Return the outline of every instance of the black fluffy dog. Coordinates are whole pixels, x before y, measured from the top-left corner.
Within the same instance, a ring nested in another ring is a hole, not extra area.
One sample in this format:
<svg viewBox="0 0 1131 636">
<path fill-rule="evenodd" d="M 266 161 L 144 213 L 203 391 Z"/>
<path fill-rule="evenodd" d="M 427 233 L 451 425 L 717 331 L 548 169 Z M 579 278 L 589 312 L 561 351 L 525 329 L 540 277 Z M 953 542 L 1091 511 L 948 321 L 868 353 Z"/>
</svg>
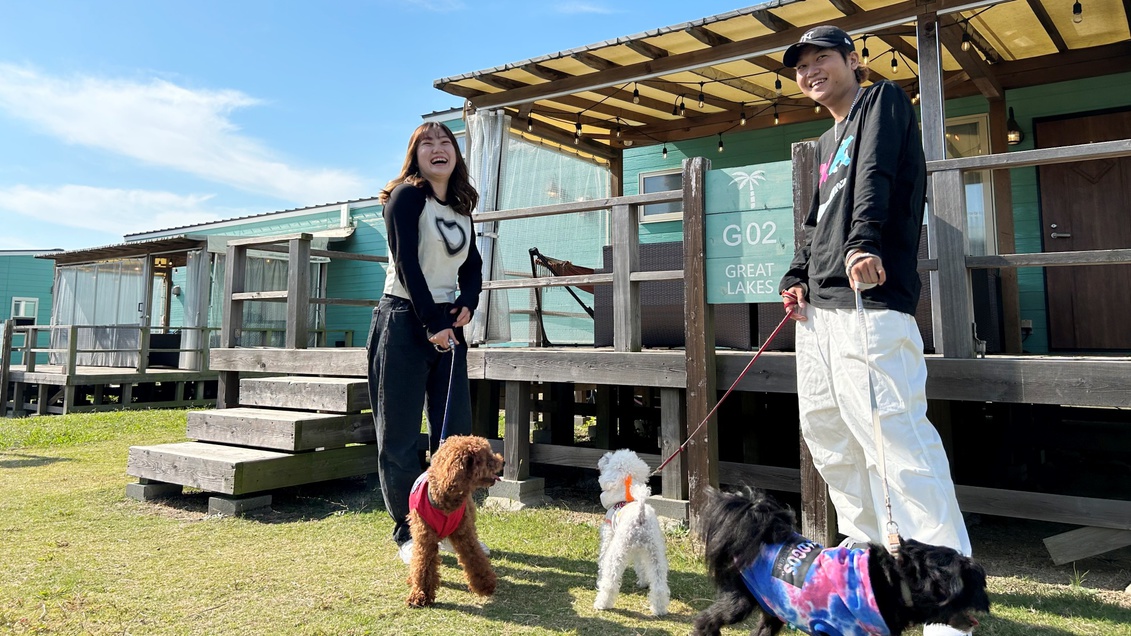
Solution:
<svg viewBox="0 0 1131 636">
<path fill-rule="evenodd" d="M 913 540 L 902 540 L 898 559 L 874 543 L 863 549 L 824 548 L 795 534 L 793 512 L 759 490 L 746 489 L 737 494 L 710 489 L 700 524 L 707 569 L 718 590 L 716 602 L 695 617 L 694 635 L 719 635 L 721 627 L 741 622 L 756 610 L 760 618 L 751 636 L 775 636 L 787 622 L 806 633 L 828 635 L 899 635 L 910 625 L 942 622 L 965 632 L 978 624 L 974 612 L 990 612 L 984 568 L 950 548 L 927 545 Z"/>
</svg>

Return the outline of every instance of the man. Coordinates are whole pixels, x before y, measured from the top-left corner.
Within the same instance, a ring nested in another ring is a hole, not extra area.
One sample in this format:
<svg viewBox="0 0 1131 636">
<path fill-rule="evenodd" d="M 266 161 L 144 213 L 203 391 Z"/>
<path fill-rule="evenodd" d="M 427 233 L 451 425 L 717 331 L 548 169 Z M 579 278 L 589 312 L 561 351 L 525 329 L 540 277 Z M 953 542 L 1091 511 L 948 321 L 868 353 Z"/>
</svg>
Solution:
<svg viewBox="0 0 1131 636">
<path fill-rule="evenodd" d="M 925 200 L 925 161 L 915 112 L 903 89 L 885 80 L 863 89 L 867 76 L 849 35 L 837 27 L 818 26 L 805 33 L 784 55 L 785 66 L 794 67 L 801 92 L 829 110 L 836 122 L 816 143 L 820 167 L 817 192 L 805 223 L 807 235 L 780 284 L 786 309 L 795 309 L 798 392 L 802 433 L 836 509 L 839 529 L 851 541 L 885 543 L 887 516 L 876 444 L 884 444 L 892 514 L 902 536 L 937 545 L 947 545 L 969 556 L 971 549 L 940 437 L 926 417 L 924 346 L 913 316 L 921 288 L 917 272 L 917 252 Z M 862 356 L 866 342 L 883 437 L 875 440 L 867 367 Z M 929 625 L 924 636 L 961 633 L 945 625 Z M 862 296 L 863 320 L 856 309 L 857 289 Z"/>
</svg>

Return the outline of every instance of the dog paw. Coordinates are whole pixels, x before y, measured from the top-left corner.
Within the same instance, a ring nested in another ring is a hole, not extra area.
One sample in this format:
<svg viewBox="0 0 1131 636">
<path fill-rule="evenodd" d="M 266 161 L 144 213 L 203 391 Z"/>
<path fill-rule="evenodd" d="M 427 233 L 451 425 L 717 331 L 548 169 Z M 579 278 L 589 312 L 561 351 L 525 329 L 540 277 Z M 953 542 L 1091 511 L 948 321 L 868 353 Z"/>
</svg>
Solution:
<svg viewBox="0 0 1131 636">
<path fill-rule="evenodd" d="M 612 594 L 606 591 L 599 591 L 594 602 L 594 609 L 599 610 L 604 610 L 612 608 L 615 603 L 615 595 Z"/>
<path fill-rule="evenodd" d="M 491 596 L 495 593 L 497 585 L 497 579 L 493 574 L 488 577 L 482 577 L 473 581 L 469 581 L 469 587 L 470 591 L 480 596 Z"/>
<path fill-rule="evenodd" d="M 421 590 L 412 590 L 406 600 L 406 604 L 410 607 L 420 608 L 429 606 L 434 603 L 434 597 Z"/>
</svg>

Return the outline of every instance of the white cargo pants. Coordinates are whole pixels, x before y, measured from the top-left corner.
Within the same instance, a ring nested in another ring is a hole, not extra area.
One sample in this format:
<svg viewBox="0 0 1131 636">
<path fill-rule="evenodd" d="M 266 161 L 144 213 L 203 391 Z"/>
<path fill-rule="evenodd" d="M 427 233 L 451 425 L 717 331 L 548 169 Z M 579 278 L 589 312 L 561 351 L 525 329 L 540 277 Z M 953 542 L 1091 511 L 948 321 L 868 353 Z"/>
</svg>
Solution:
<svg viewBox="0 0 1131 636">
<path fill-rule="evenodd" d="M 884 543 L 887 518 L 875 443 L 859 319 L 856 310 L 824 310 L 809 305 L 806 309 L 807 321 L 796 323 L 797 378 L 801 431 L 816 467 L 829 486 L 830 498 L 836 509 L 839 531 L 854 539 Z M 926 370 L 922 339 L 912 316 L 892 310 L 866 310 L 869 352 L 881 424 L 893 516 L 902 537 L 936 545 L 949 546 L 968 556 L 972 550 L 956 498 L 947 457 L 938 433 L 926 417 Z"/>
</svg>

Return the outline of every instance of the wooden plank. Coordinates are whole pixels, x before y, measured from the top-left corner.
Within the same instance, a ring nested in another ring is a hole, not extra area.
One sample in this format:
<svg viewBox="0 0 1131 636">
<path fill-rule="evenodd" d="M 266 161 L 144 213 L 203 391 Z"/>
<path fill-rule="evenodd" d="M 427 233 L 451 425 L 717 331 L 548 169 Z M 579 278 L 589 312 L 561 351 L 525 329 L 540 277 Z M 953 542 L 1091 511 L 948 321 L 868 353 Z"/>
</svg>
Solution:
<svg viewBox="0 0 1131 636">
<path fill-rule="evenodd" d="M 389 261 L 388 257 L 370 254 L 360 253 L 354 253 L 330 250 L 311 249 L 310 254 L 313 257 L 321 257 L 328 258 L 332 260 L 348 260 L 374 262 L 383 263 Z M 277 245 L 262 245 L 255 248 L 258 251 L 281 253 L 288 253 L 290 248 Z"/>
<path fill-rule="evenodd" d="M 286 301 L 289 297 L 289 293 L 284 290 L 277 290 L 275 291 L 241 292 L 231 294 L 231 299 L 238 301 Z"/>
<path fill-rule="evenodd" d="M 689 439 L 686 452 L 688 491 L 692 527 L 696 527 L 698 516 L 706 504 L 707 486 L 718 486 L 718 415 L 708 416 L 718 398 L 715 344 L 714 310 L 707 302 L 705 253 L 706 247 L 704 188 L 705 177 L 711 162 L 702 156 L 685 160 L 683 165 L 684 267 L 687 282 L 684 288 L 686 395 L 687 422 Z"/>
<path fill-rule="evenodd" d="M 1131 407 L 1131 359 L 1119 359 L 1015 356 L 993 356 L 965 361 L 928 356 L 927 394 L 929 398 L 936 399 L 1090 406 L 1117 407 Z"/>
<path fill-rule="evenodd" d="M 135 446 L 130 448 L 127 463 L 127 473 L 133 476 L 188 486 L 230 495 L 240 495 L 323 481 L 367 474 L 371 472 L 377 460 L 377 446 L 371 444 L 295 454 L 198 442 L 184 442 L 154 446 Z"/>
<path fill-rule="evenodd" d="M 955 159 L 928 160 L 927 166 L 928 173 L 956 170 L 968 171 L 975 170 L 1013 168 L 1131 156 L 1131 140 L 1118 140 L 1075 145 L 1018 151 L 1001 154 L 994 154 Z"/>
<path fill-rule="evenodd" d="M 309 241 L 313 239 L 313 234 L 309 233 L 296 232 L 286 234 L 270 236 L 259 236 L 227 240 L 227 245 L 229 249 L 234 246 L 243 247 L 278 244 L 289 242 L 293 240 L 302 240 Z"/>
<path fill-rule="evenodd" d="M 296 350 L 269 348 L 214 348 L 210 350 L 210 365 L 212 369 L 221 372 L 262 372 L 274 374 L 318 374 L 345 377 L 367 377 L 366 351 L 362 347 L 348 348 L 327 348 Z"/>
<path fill-rule="evenodd" d="M 993 201 L 997 254 L 1015 254 L 1015 233 L 1012 198 L 1011 171 L 999 170 L 990 172 Z M 1022 341 L 1018 273 L 1012 269 L 999 270 L 1001 293 L 1001 312 L 1003 328 L 1003 352 L 1013 354 L 1021 354 L 1023 350 Z M 1006 100 L 990 100 L 989 126 L 990 153 L 1008 152 Z"/>
<path fill-rule="evenodd" d="M 1102 499 L 1008 490 L 1003 490 L 970 486 L 956 486 L 956 495 L 963 511 L 1061 523 L 1074 524 L 1121 530 L 1131 530 L 1131 501 Z"/>
<path fill-rule="evenodd" d="M 682 191 L 678 190 L 668 191 L 591 200 L 586 201 L 481 213 L 473 215 L 472 220 L 477 223 L 528 218 L 604 210 L 610 209 L 615 205 L 642 205 L 678 201 L 682 196 Z"/>
<path fill-rule="evenodd" d="M 530 429 L 531 405 L 530 382 L 508 381 L 505 386 L 505 407 L 504 456 L 505 464 L 503 478 L 513 481 L 524 481 L 530 477 L 531 446 Z"/>
<path fill-rule="evenodd" d="M 1063 565 L 1073 561 L 1079 560 L 1131 545 L 1131 530 L 1126 530 L 1092 527 L 1083 527 L 1077 529 L 1045 538 L 1043 541 L 1055 565 Z"/>
<path fill-rule="evenodd" d="M 613 290 L 612 294 L 613 314 L 613 330 L 614 350 L 638 352 L 642 347 L 642 333 L 640 323 L 640 284 L 631 280 L 630 275 L 639 269 L 639 218 L 633 206 L 619 204 L 612 207 L 610 218 L 612 233 Z"/>
<path fill-rule="evenodd" d="M 224 287 L 223 291 L 221 331 L 219 345 L 223 347 L 236 347 L 243 324 L 243 302 L 235 299 L 235 295 L 244 292 L 246 284 L 246 248 L 229 242 L 225 259 Z M 217 408 L 236 407 L 239 403 L 239 372 L 226 371 L 219 374 L 217 392 Z"/>
<path fill-rule="evenodd" d="M 328 411 L 338 413 L 355 413 L 370 408 L 367 380 L 361 379 L 334 377 L 274 377 L 270 378 L 244 378 L 240 384 L 240 401 L 242 405 L 314 411 Z"/>
<path fill-rule="evenodd" d="M 1131 249 L 1110 249 L 1108 250 L 1086 250 L 1042 253 L 1004 254 L 985 256 L 966 256 L 966 267 L 974 269 L 985 269 L 998 268 L 1009 269 L 1021 267 L 1051 267 L 1081 265 L 1120 264 L 1131 263 Z"/>
<path fill-rule="evenodd" d="M 683 389 L 663 388 L 660 390 L 661 428 L 661 456 L 663 461 L 678 452 L 688 433 L 685 414 L 686 408 Z M 669 499 L 686 500 L 688 496 L 688 483 L 686 463 L 682 451 L 668 463 L 661 473 L 662 485 L 662 496 Z"/>
<path fill-rule="evenodd" d="M 469 375 L 474 378 L 486 378 L 498 380 L 523 380 L 547 382 L 572 382 L 605 385 L 633 385 L 657 387 L 683 388 L 685 375 L 685 355 L 678 351 L 647 351 L 636 353 L 627 352 L 568 350 L 517 351 L 485 350 L 480 348 L 469 350 Z"/>
<path fill-rule="evenodd" d="M 376 436 L 372 415 L 368 413 L 340 414 L 326 414 L 296 411 L 239 407 L 235 408 L 190 412 L 187 417 L 186 436 L 193 440 L 293 452 L 343 447 L 349 444 L 375 442 Z"/>
<path fill-rule="evenodd" d="M 964 198 L 955 194 L 964 192 L 962 173 L 958 170 L 934 173 L 930 179 L 931 196 L 930 200 L 935 232 L 930 241 L 937 248 L 934 254 L 938 259 L 938 302 L 934 307 L 947 309 L 935 312 L 941 324 L 941 331 L 935 331 L 936 349 L 940 349 L 946 358 L 974 358 L 972 297 L 970 291 L 970 274 L 965 265 L 966 208 Z"/>
<path fill-rule="evenodd" d="M 555 277 L 545 277 L 484 281 L 483 288 L 493 290 L 523 288 L 537 288 L 571 286 L 613 283 L 614 273 L 598 273 L 596 274 L 578 275 Z"/>
<path fill-rule="evenodd" d="M 634 282 L 657 281 L 663 281 L 684 280 L 684 270 L 657 270 L 655 271 L 648 271 L 634 272 L 630 274 L 630 280 Z"/>
</svg>

